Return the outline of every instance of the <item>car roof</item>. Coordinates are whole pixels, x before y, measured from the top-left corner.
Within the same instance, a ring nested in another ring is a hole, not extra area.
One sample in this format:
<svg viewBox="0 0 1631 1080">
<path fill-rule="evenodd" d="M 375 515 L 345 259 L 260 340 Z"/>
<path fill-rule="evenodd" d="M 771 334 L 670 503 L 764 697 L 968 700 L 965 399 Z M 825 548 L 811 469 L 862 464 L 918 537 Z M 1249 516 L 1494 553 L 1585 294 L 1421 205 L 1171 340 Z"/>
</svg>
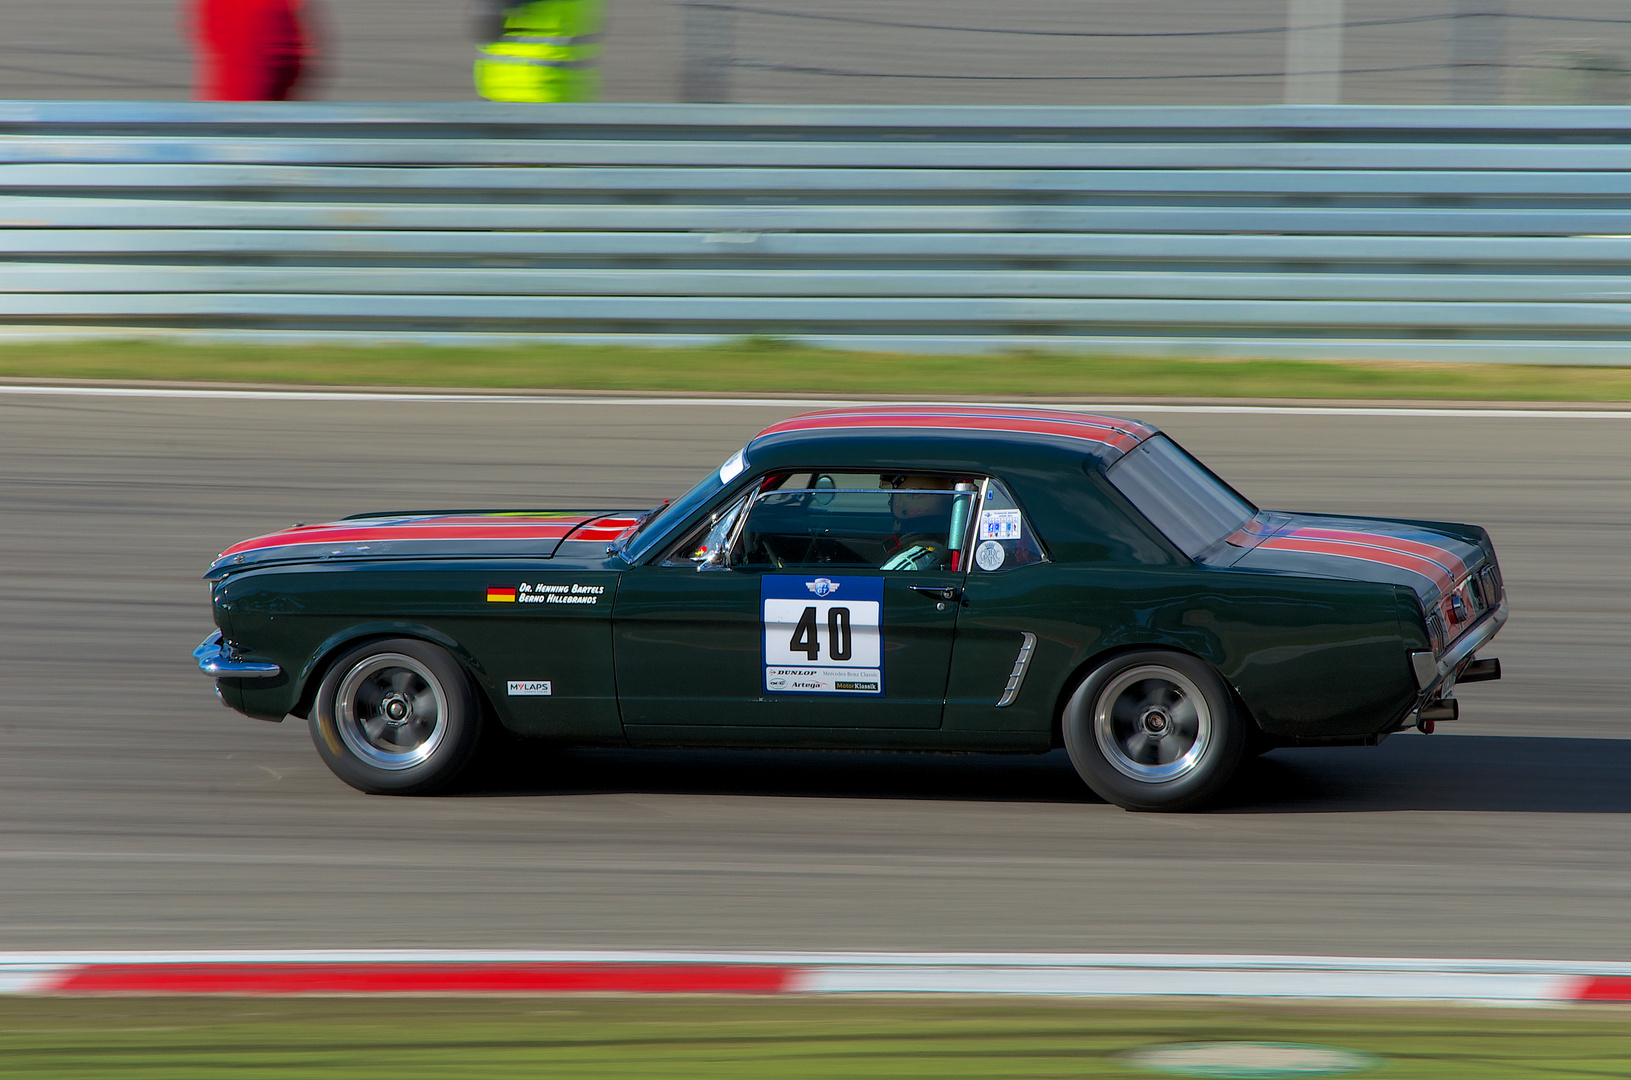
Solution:
<svg viewBox="0 0 1631 1080">
<path fill-rule="evenodd" d="M 965 405 L 876 405 L 829 409 L 797 415 L 764 429 L 747 445 L 750 457 L 760 444 L 818 441 L 834 436 L 909 437 L 926 442 L 948 440 L 996 443 L 1006 446 L 1043 441 L 1067 446 L 1103 458 L 1106 466 L 1156 433 L 1158 429 L 1137 421 L 1083 412 L 1019 406 Z"/>
</svg>

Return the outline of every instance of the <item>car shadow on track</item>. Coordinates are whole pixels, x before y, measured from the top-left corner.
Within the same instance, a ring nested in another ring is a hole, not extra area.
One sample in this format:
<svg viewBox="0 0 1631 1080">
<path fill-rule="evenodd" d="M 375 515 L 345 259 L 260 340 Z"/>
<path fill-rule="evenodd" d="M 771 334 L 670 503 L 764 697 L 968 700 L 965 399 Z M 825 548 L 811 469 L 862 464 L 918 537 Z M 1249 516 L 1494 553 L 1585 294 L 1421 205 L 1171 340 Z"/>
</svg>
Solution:
<svg viewBox="0 0 1631 1080">
<path fill-rule="evenodd" d="M 1281 749 L 1247 762 L 1211 813 L 1343 813 L 1415 810 L 1504 812 L 1631 813 L 1631 741 L 1531 737 L 1396 735 L 1379 747 Z M 1101 801 L 1081 784 L 1062 750 L 1044 755 L 960 755 L 799 751 L 573 749 L 558 751 L 523 746 L 505 754 L 464 791 L 469 796 L 559 795 L 628 792 L 911 800 L 948 800 L 1093 804 Z"/>
<path fill-rule="evenodd" d="M 1236 813 L 1301 813 L 1418 810 L 1541 813 L 1631 813 L 1631 740 L 1488 736 L 1432 736 L 1400 735 L 1377 747 L 1277 750 L 1246 766 L 1215 810 Z"/>
<path fill-rule="evenodd" d="M 492 795 L 625 793 L 699 794 L 842 798 L 1035 802 L 1098 802 L 1097 798 L 1081 784 L 1063 751 L 1043 755 L 951 754 L 876 752 L 752 750 L 660 750 L 576 749 L 553 751 L 526 746 L 475 781 L 469 794 Z"/>
</svg>

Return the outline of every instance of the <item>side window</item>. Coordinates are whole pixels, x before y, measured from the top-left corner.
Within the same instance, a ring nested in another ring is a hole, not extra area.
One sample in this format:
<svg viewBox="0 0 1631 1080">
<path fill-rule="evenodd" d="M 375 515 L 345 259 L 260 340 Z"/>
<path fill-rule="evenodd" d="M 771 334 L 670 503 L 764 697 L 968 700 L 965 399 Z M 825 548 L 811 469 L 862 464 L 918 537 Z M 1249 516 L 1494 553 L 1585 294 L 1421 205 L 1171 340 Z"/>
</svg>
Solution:
<svg viewBox="0 0 1631 1080">
<path fill-rule="evenodd" d="M 993 572 L 1048 561 L 1031 525 L 1005 487 L 994 479 L 989 482 L 981 505 L 975 530 L 973 563 L 981 572 Z"/>
<path fill-rule="evenodd" d="M 956 571 L 962 567 L 969 522 L 978 489 L 978 478 L 948 474 L 909 474 L 812 471 L 766 477 L 743 525 L 734 564 L 754 568 L 865 568 L 889 571 Z"/>
</svg>

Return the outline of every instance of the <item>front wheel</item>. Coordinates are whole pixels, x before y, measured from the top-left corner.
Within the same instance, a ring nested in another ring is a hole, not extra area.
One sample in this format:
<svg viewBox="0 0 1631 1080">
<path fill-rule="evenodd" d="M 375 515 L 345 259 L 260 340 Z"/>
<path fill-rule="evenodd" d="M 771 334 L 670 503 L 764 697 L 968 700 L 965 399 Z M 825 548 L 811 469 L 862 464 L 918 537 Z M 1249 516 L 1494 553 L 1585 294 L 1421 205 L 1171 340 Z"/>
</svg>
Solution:
<svg viewBox="0 0 1631 1080">
<path fill-rule="evenodd" d="M 1104 799 L 1131 811 L 1176 811 L 1194 808 L 1216 795 L 1232 776 L 1245 751 L 1245 730 L 1222 680 L 1210 666 L 1185 654 L 1147 651 L 1118 656 L 1098 668 L 1082 682 L 1065 706 L 1062 722 L 1064 739 L 1071 761 L 1086 784 Z"/>
<path fill-rule="evenodd" d="M 416 639 L 390 639 L 372 642 L 346 653 L 332 665 L 319 686 L 309 725 L 318 752 L 330 769 L 350 786 L 375 794 L 421 794 L 446 785 L 472 760 L 480 732 L 482 712 L 466 673 L 444 649 Z"/>
</svg>

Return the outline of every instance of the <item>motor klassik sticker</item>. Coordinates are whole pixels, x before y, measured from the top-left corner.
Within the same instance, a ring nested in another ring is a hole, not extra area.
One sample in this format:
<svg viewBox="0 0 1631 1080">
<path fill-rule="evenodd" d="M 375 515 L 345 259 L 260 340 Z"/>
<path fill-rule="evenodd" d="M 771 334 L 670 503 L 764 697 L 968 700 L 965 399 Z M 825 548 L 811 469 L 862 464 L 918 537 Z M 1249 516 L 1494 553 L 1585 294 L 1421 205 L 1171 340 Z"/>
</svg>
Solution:
<svg viewBox="0 0 1631 1080">
<path fill-rule="evenodd" d="M 765 692 L 779 694 L 815 693 L 881 695 L 883 691 L 880 620 L 883 595 L 882 577 L 835 577 L 795 575 L 766 575 L 761 578 L 761 593 Z"/>
</svg>

